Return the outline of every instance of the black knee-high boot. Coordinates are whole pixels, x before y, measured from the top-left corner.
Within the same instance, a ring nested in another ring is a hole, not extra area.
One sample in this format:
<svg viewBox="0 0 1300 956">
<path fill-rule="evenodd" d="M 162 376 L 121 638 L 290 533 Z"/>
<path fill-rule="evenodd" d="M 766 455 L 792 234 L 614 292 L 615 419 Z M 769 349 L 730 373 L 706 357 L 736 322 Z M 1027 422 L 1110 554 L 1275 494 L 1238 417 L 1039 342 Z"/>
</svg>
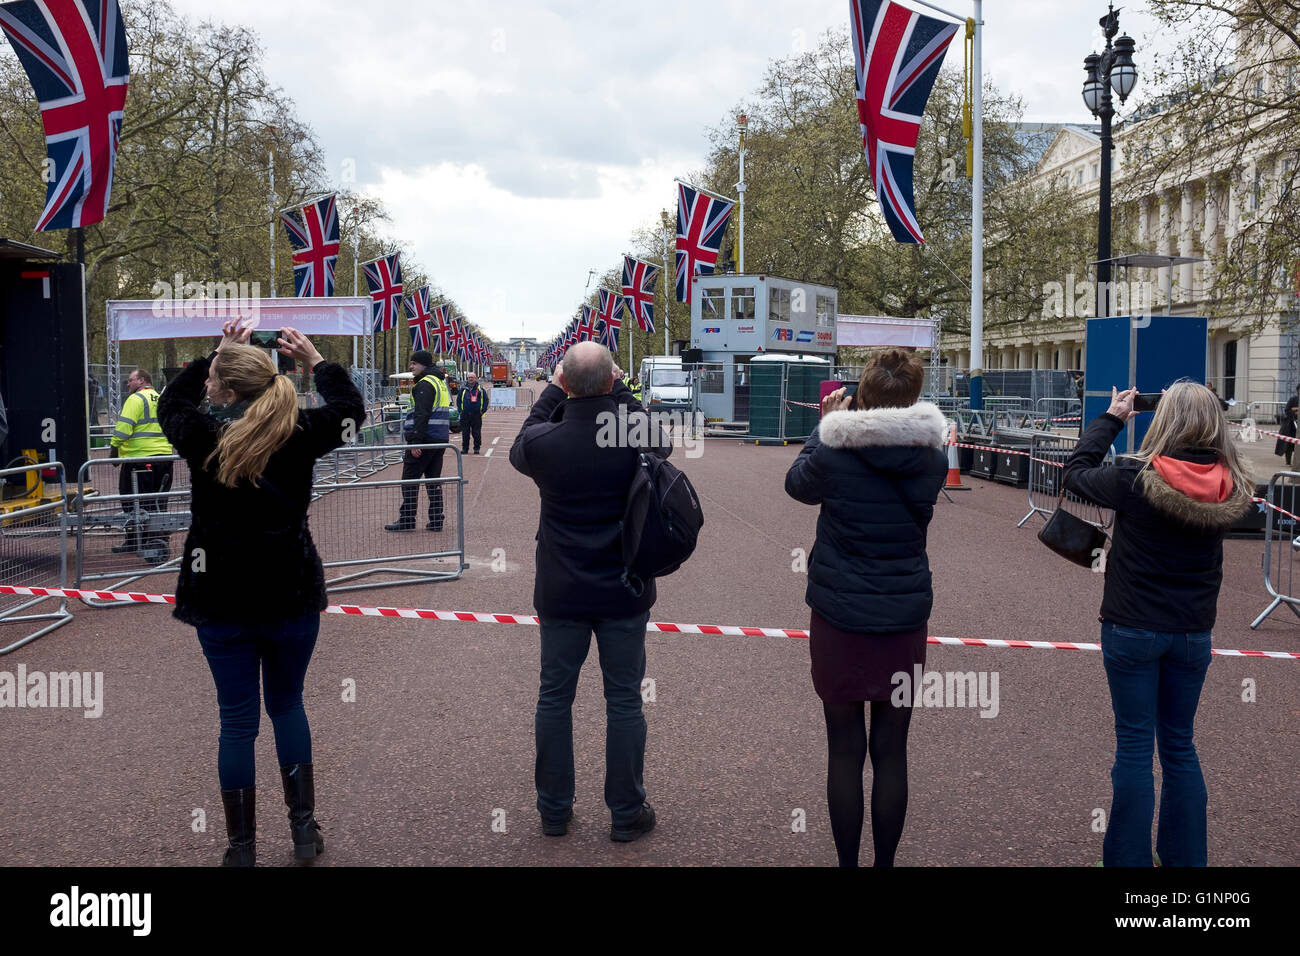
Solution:
<svg viewBox="0 0 1300 956">
<path fill-rule="evenodd" d="M 314 788 L 313 765 L 309 763 L 280 767 L 294 846 L 294 857 L 301 860 L 314 858 L 324 852 L 324 840 L 314 816 Z"/>
<path fill-rule="evenodd" d="M 221 866 L 226 867 L 255 867 L 255 842 L 256 826 L 255 803 L 256 787 L 235 790 L 222 791 L 222 800 L 225 813 L 228 843 Z"/>
</svg>

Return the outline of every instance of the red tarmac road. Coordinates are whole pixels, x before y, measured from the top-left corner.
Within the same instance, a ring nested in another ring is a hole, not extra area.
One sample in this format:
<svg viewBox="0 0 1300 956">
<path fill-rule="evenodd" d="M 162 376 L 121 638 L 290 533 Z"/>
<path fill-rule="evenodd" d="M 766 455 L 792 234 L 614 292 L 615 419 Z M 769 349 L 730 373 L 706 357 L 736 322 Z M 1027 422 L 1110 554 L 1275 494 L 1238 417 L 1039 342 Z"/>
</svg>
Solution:
<svg viewBox="0 0 1300 956">
<path fill-rule="evenodd" d="M 534 806 L 532 719 L 539 673 L 535 627 L 326 616 L 304 693 L 312 730 L 320 817 L 329 849 L 316 865 L 427 864 L 617 865 L 622 864 L 834 864 L 824 794 L 824 732 L 809 675 L 807 642 L 801 640 L 652 634 L 646 637 L 654 700 L 648 704 L 647 788 L 660 822 L 654 833 L 631 845 L 610 844 L 603 795 L 603 704 L 594 649 L 583 675 L 574 712 L 579 795 L 569 837 L 543 838 Z M 68 710 L 0 710 L 0 865 L 213 865 L 225 844 L 215 760 L 218 718 L 214 687 L 194 633 L 156 605 L 94 611 L 75 604 L 75 622 L 0 660 L 0 671 L 103 671 L 105 704 L 99 720 Z M 911 805 L 897 860 L 900 865 L 1092 865 L 1102 856 L 1096 814 L 1108 812 L 1114 736 L 1100 653 L 930 646 L 927 670 L 997 672 L 998 713 L 985 719 L 976 708 L 921 709 L 914 715 L 910 746 Z M 673 452 L 702 495 L 707 520 L 698 551 L 686 568 L 663 581 L 652 620 L 806 628 L 808 613 L 793 550 L 812 546 L 817 511 L 785 497 L 782 477 L 798 449 L 711 440 L 697 459 Z M 929 540 L 937 596 L 929 631 L 944 636 L 1097 641 L 1102 577 L 1059 560 L 1034 539 L 1038 521 L 1014 527 L 1027 508 L 1024 491 L 967 478 L 973 489 L 939 502 Z M 1210 862 L 1218 865 L 1300 865 L 1300 661 L 1215 658 L 1202 697 L 1196 737 L 1209 789 Z M 347 593 L 341 602 L 531 614 L 537 492 L 505 459 L 524 412 L 495 409 L 484 424 L 485 455 L 465 457 L 467 553 L 471 567 L 460 581 Z M 1300 624 L 1283 609 L 1253 632 L 1247 624 L 1267 604 L 1260 569 L 1260 541 L 1228 541 L 1215 646 L 1241 649 L 1300 650 Z M 269 718 L 258 741 L 260 864 L 292 865 Z M 1256 702 L 1242 701 L 1245 681 L 1254 683 Z M 169 592 L 175 582 L 160 576 L 151 586 Z M 355 682 L 355 702 L 343 701 L 347 682 Z"/>
</svg>

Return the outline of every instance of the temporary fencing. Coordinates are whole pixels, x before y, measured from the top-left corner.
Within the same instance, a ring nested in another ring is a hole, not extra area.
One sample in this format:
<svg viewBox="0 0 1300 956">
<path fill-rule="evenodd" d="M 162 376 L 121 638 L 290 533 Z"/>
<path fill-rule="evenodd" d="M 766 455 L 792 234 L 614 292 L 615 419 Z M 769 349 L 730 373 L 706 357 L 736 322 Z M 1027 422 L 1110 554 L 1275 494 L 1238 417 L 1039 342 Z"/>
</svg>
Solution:
<svg viewBox="0 0 1300 956">
<path fill-rule="evenodd" d="M 1115 512 L 1103 508 L 1065 489 L 1063 483 L 1064 465 L 1078 447 L 1079 438 L 1036 431 L 1032 435 L 1028 458 L 1028 490 L 1030 511 L 1018 522 L 1017 527 L 1023 526 L 1033 515 L 1038 514 L 1047 520 L 1059 506 L 1104 530 L 1113 524 Z M 1114 453 L 1112 448 L 1107 453 L 1103 461 L 1104 465 L 1113 465 Z"/>
<path fill-rule="evenodd" d="M 311 517 L 330 592 L 458 578 L 464 570 L 463 471 L 459 449 L 447 444 L 369 445 L 343 447 L 318 460 L 312 486 Z M 183 537 L 190 530 L 190 476 L 187 464 L 174 455 L 151 458 L 93 459 L 81 466 L 76 493 L 68 508 L 68 522 L 75 535 L 75 588 L 95 581 L 113 581 L 105 590 L 119 590 L 144 577 L 177 574 L 182 556 Z M 434 478 L 380 480 L 370 477 L 397 463 L 412 449 L 443 454 L 451 450 L 455 473 Z M 384 525 L 400 520 L 403 487 L 415 488 L 422 517 L 409 533 L 384 531 Z M 170 465 L 171 477 L 167 487 L 140 486 L 141 468 Z M 427 527 L 431 489 L 443 489 L 443 527 L 435 531 Z M 130 467 L 128 493 L 120 493 L 121 468 Z M 92 606 L 101 606 L 98 597 L 82 599 Z"/>
<path fill-rule="evenodd" d="M 187 532 L 190 524 L 189 504 L 191 488 L 188 465 L 175 455 L 119 458 L 91 458 L 78 471 L 75 496 L 69 501 L 67 519 L 75 538 L 74 582 L 77 588 L 90 581 L 113 581 L 112 587 L 123 587 L 148 576 L 174 575 L 179 567 L 181 543 L 174 536 Z"/>
<path fill-rule="evenodd" d="M 0 520 L 0 583 L 9 590 L 0 589 L 0 625 L 43 623 L 35 630 L 0 647 L 0 655 L 9 653 L 68 623 L 72 618 L 65 595 L 44 595 L 21 589 L 44 581 L 58 580 L 64 589 L 67 585 L 67 527 L 64 517 L 66 486 L 63 464 L 56 462 L 45 464 L 31 464 L 0 470 L 0 486 L 7 502 L 19 497 L 39 500 L 33 493 L 47 488 L 44 502 L 6 510 Z M 37 606 L 53 600 L 55 610 L 33 611 Z"/>
<path fill-rule="evenodd" d="M 1300 510 L 1300 473 L 1285 471 L 1274 474 L 1268 486 L 1266 505 L 1265 545 L 1262 561 L 1262 568 L 1266 588 L 1272 600 L 1268 606 L 1250 625 L 1255 629 L 1281 605 L 1285 605 L 1300 618 L 1300 588 L 1295 580 L 1297 553 L 1300 549 L 1300 521 L 1296 517 Z"/>
</svg>

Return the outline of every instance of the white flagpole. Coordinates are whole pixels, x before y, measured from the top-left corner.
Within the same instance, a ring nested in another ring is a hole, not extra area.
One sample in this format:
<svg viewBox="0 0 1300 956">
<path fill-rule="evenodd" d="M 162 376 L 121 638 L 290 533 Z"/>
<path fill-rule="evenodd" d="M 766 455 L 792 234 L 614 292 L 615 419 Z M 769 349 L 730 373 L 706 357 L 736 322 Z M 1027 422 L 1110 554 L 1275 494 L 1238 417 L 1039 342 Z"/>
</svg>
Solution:
<svg viewBox="0 0 1300 956">
<path fill-rule="evenodd" d="M 982 105 L 982 0 L 974 0 L 974 30 L 972 64 L 973 121 L 973 153 L 971 268 L 971 333 L 970 408 L 983 409 L 982 383 L 983 361 L 983 294 L 984 288 L 983 265 L 983 128 Z"/>
<path fill-rule="evenodd" d="M 276 206 L 278 201 L 275 193 L 274 178 L 274 166 L 273 151 L 269 151 L 268 158 L 268 165 L 270 190 L 268 206 L 270 214 L 270 228 L 269 232 L 270 246 L 270 297 L 275 299 L 276 293 L 275 241 L 276 219 Z"/>
</svg>

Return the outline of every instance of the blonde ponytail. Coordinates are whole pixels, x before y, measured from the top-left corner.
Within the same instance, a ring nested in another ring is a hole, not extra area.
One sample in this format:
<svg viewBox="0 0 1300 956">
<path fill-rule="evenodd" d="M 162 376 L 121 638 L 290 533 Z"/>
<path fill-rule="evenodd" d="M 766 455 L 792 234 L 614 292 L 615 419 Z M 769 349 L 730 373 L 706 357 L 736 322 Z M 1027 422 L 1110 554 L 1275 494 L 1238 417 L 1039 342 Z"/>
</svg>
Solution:
<svg viewBox="0 0 1300 956">
<path fill-rule="evenodd" d="M 224 486 L 235 487 L 242 479 L 258 484 L 271 455 L 288 440 L 297 424 L 298 408 L 296 392 L 288 378 L 278 374 L 269 354 L 262 349 L 244 345 L 225 346 L 214 359 L 211 372 L 223 386 L 232 390 L 242 400 L 253 399 L 244 416 L 225 427 L 216 447 L 204 463 L 206 468 L 218 457 L 216 480 Z"/>
</svg>

